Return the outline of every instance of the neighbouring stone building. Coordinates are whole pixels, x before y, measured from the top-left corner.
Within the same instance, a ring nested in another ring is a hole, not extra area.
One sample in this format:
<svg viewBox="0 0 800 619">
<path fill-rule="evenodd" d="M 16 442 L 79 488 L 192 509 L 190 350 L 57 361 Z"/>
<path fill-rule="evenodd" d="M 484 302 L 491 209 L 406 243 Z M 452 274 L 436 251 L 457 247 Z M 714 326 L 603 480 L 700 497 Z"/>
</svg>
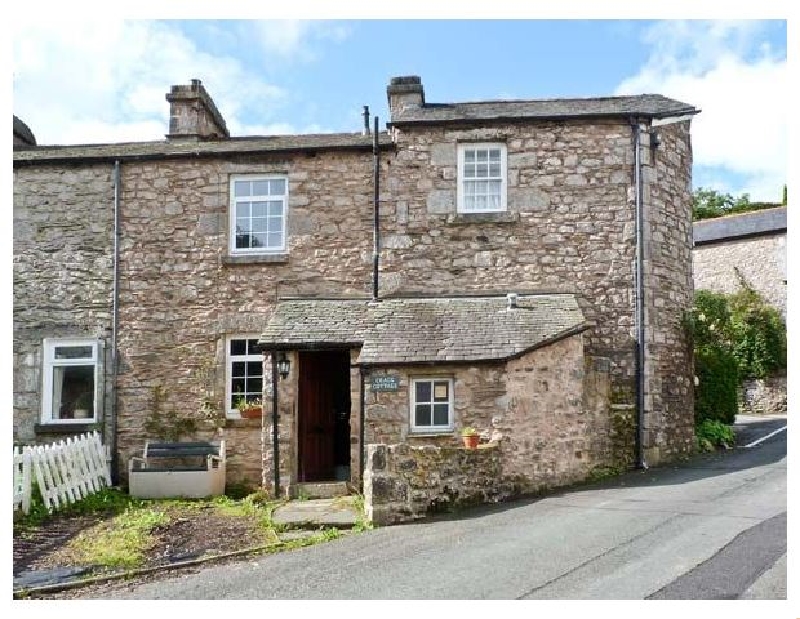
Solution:
<svg viewBox="0 0 800 619">
<path fill-rule="evenodd" d="M 780 311 L 785 321 L 787 316 L 787 258 L 786 253 L 787 209 L 783 206 L 700 221 L 694 224 L 693 270 L 695 288 L 730 294 L 740 289 L 743 281 L 760 293 L 767 302 Z M 787 413 L 787 376 L 775 376 L 764 379 L 750 379 L 743 381 L 740 408 L 743 413 Z"/>
<path fill-rule="evenodd" d="M 276 472 L 282 490 L 309 481 L 361 480 L 376 521 L 411 519 L 468 479 L 453 463 L 478 467 L 497 488 L 468 496 L 502 497 L 583 479 L 594 467 L 633 463 L 638 420 L 641 458 L 651 465 L 693 449 L 692 358 L 679 319 L 692 300 L 690 122 L 694 107 L 658 95 L 446 104 L 427 104 L 419 77 L 393 78 L 387 90 L 391 115 L 387 133 L 230 137 L 222 116 L 199 81 L 170 89 L 170 128 L 165 141 L 83 146 L 14 145 L 14 439 L 27 443 L 97 425 L 113 444 L 124 481 L 124 462 L 165 426 L 199 438 L 226 438 L 229 480 L 273 488 Z M 636 408 L 636 204 L 642 211 L 643 411 Z M 468 425 L 478 428 L 487 444 L 480 455 L 459 455 L 459 430 Z M 235 404 L 263 397 L 262 419 L 243 419 Z M 379 204 L 379 239 L 374 238 L 375 193 Z M 377 299 L 373 251 L 379 245 Z"/>
</svg>

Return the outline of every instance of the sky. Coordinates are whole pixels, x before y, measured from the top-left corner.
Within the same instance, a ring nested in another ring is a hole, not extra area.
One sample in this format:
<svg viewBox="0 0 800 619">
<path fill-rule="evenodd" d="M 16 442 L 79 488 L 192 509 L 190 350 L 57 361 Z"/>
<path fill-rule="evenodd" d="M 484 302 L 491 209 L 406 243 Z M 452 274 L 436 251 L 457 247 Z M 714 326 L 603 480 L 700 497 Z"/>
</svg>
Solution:
<svg viewBox="0 0 800 619">
<path fill-rule="evenodd" d="M 61 20 L 28 15 L 16 22 L 12 32 L 13 112 L 28 124 L 40 144 L 85 143 L 164 139 L 168 124 L 168 104 L 164 97 L 170 86 L 200 79 L 215 101 L 233 135 L 357 131 L 363 126 L 362 107 L 367 104 L 383 126 L 388 119 L 386 85 L 394 75 L 420 75 L 428 102 L 444 102 L 658 93 L 695 105 L 703 111 L 693 120 L 694 185 L 739 195 L 747 192 L 753 200 L 780 201 L 787 170 L 788 91 L 786 21 L 612 20 L 453 20 L 176 20 L 126 20 L 111 15 L 95 21 L 81 19 L 64 28 Z"/>
</svg>

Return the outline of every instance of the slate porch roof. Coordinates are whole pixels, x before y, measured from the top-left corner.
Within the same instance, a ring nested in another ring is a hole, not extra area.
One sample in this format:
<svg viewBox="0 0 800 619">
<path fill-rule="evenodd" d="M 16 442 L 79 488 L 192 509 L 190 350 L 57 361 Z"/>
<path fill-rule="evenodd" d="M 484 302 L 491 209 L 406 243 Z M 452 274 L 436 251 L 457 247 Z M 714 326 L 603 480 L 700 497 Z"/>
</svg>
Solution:
<svg viewBox="0 0 800 619">
<path fill-rule="evenodd" d="M 508 309 L 506 296 L 415 298 L 390 298 L 376 303 L 366 299 L 334 300 L 311 299 L 279 301 L 266 326 L 260 340 L 265 349 L 305 349 L 332 346 L 361 347 L 358 363 L 366 365 L 503 360 L 520 356 L 528 351 L 589 327 L 574 296 L 570 294 L 519 295 L 516 308 Z"/>
</svg>

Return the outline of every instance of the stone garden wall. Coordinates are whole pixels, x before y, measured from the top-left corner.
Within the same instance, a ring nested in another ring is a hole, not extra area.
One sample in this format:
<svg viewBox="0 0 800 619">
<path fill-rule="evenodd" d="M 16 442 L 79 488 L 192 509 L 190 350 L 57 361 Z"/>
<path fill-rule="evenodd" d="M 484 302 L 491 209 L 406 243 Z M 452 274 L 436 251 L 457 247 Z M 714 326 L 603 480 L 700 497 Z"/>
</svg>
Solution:
<svg viewBox="0 0 800 619">
<path fill-rule="evenodd" d="M 787 376 L 777 376 L 764 379 L 751 379 L 743 381 L 742 386 L 739 409 L 741 414 L 774 415 L 782 415 L 788 413 L 787 396 Z"/>
<path fill-rule="evenodd" d="M 513 495 L 512 485 L 503 481 L 501 450 L 495 442 L 474 450 L 456 446 L 414 446 L 406 444 L 392 445 L 368 445 L 364 482 L 365 507 L 367 519 L 379 525 L 397 524 L 423 518 L 431 512 L 461 506 L 501 502 Z"/>
</svg>

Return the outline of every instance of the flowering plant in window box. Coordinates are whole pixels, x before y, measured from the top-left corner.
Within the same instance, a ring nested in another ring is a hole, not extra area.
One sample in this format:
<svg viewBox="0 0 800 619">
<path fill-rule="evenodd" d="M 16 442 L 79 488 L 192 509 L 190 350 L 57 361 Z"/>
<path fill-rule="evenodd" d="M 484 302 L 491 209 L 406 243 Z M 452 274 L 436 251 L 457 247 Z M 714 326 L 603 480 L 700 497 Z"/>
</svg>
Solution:
<svg viewBox="0 0 800 619">
<path fill-rule="evenodd" d="M 476 449 L 479 442 L 480 438 L 476 429 L 472 427 L 465 427 L 461 432 L 462 438 L 465 446 L 470 449 Z"/>
<path fill-rule="evenodd" d="M 253 419 L 259 419 L 262 415 L 262 402 L 260 398 L 248 401 L 241 397 L 238 401 L 236 406 L 239 411 L 242 418 Z"/>
</svg>

